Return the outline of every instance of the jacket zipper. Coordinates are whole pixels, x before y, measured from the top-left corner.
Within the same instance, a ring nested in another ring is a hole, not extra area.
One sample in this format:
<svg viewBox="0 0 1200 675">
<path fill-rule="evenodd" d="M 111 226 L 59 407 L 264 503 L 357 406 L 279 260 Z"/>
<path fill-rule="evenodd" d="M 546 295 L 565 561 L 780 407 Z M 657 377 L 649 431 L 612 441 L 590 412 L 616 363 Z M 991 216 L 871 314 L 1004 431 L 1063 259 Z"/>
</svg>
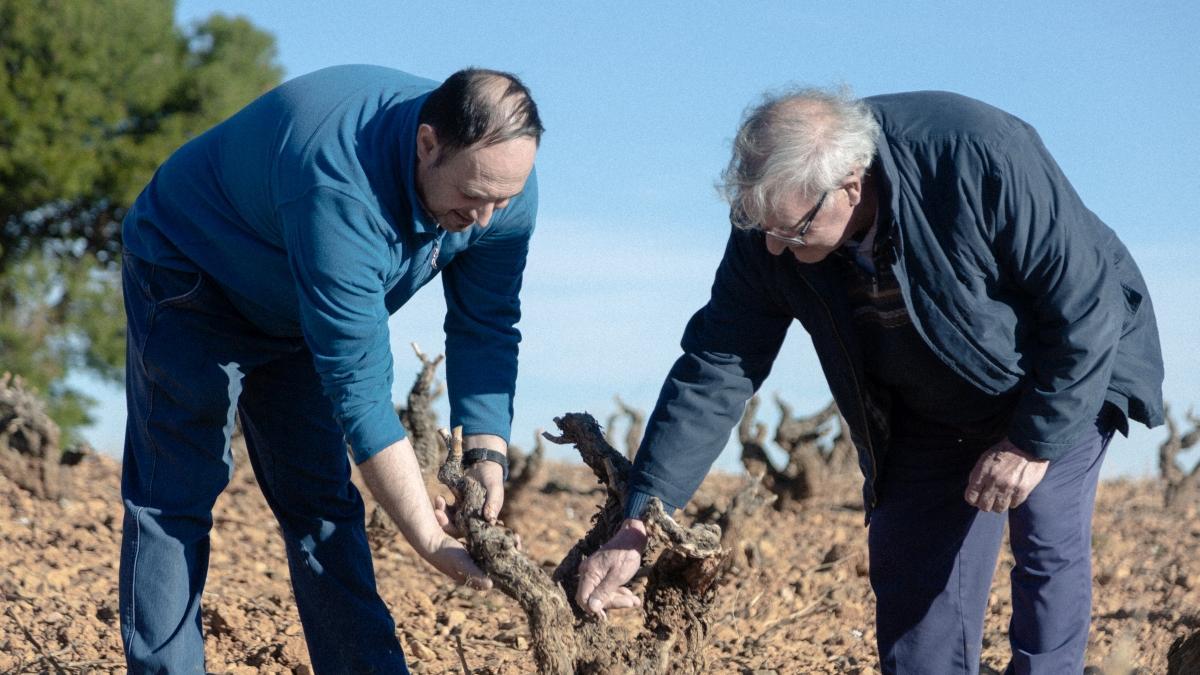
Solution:
<svg viewBox="0 0 1200 675">
<path fill-rule="evenodd" d="M 438 230 L 439 230 L 434 242 L 430 260 L 431 267 L 434 271 L 438 269 L 438 257 L 441 249 L 442 239 L 445 234 L 445 230 L 442 230 L 439 226 Z"/>
<path fill-rule="evenodd" d="M 871 482 L 872 492 L 870 508 L 874 509 L 877 503 L 877 492 L 878 468 L 871 435 L 870 422 L 858 378 L 854 371 L 852 362 L 847 349 L 827 304 L 809 281 L 801 273 L 800 277 L 818 301 L 829 319 L 829 324 L 835 334 L 839 346 L 848 365 L 862 416 L 866 425 L 865 432 L 868 452 L 871 462 L 872 471 Z"/>
</svg>

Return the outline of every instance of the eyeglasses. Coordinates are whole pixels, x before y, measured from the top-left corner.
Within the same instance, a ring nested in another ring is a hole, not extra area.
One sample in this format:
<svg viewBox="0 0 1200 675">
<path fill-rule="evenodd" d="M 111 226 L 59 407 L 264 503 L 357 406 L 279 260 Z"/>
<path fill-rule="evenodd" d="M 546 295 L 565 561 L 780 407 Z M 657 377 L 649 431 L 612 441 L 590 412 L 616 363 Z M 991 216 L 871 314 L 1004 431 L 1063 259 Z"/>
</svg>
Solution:
<svg viewBox="0 0 1200 675">
<path fill-rule="evenodd" d="M 763 231 L 766 236 L 789 245 L 800 246 L 806 245 L 805 238 L 830 191 L 822 193 L 813 208 L 792 227 L 782 231 L 772 231 L 762 227 L 760 223 L 753 221 L 742 206 L 740 202 L 736 199 L 730 213 L 730 220 L 738 229 L 757 230 Z"/>
<path fill-rule="evenodd" d="M 828 190 L 822 194 L 810 212 L 804 216 L 789 230 L 781 231 L 775 231 L 763 229 L 765 236 L 788 245 L 806 246 L 805 237 L 809 231 L 815 218 L 818 214 L 828 194 Z"/>
</svg>

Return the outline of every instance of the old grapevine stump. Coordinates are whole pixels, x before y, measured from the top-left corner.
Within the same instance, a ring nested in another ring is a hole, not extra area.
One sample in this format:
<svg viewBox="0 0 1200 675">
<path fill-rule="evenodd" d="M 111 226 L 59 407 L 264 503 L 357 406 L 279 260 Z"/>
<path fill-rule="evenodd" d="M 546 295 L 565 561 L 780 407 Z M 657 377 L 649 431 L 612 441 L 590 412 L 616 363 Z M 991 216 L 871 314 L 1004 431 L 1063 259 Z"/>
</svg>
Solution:
<svg viewBox="0 0 1200 675">
<path fill-rule="evenodd" d="M 396 409 L 397 413 L 408 433 L 423 474 L 430 475 L 436 470 L 439 456 L 436 414 L 433 410 L 433 403 L 443 392 L 443 386 L 436 380 L 436 370 L 444 359 L 444 355 L 440 354 L 432 358 L 426 356 L 415 342 L 410 345 L 422 365 L 407 396 L 406 407 Z"/>
<path fill-rule="evenodd" d="M 63 495 L 59 474 L 61 451 L 59 444 L 59 427 L 48 417 L 44 402 L 24 386 L 21 378 L 4 372 L 0 377 L 0 473 L 38 498 L 56 499 Z"/>
<path fill-rule="evenodd" d="M 594 518 L 593 528 L 567 553 L 552 577 L 518 550 L 513 532 L 488 522 L 480 516 L 485 494 L 481 485 L 464 475 L 461 464 L 461 438 L 443 436 L 449 451 L 438 478 L 460 497 L 455 522 L 465 536 L 469 552 L 503 592 L 516 600 L 528 617 L 534 656 L 540 673 L 560 675 L 575 673 L 704 673 L 703 648 L 710 628 L 709 612 L 726 552 L 720 545 L 720 529 L 712 525 L 684 528 L 667 515 L 655 499 L 644 516 L 655 548 L 662 551 L 651 567 L 646 588 L 644 630 L 630 641 L 575 605 L 576 572 L 579 561 L 599 548 L 616 532 L 622 520 L 622 502 L 632 464 L 605 441 L 600 427 L 590 415 L 574 413 L 555 419 L 561 435 L 545 437 L 556 443 L 572 443 L 606 489 L 606 500 Z"/>
<path fill-rule="evenodd" d="M 1159 466 L 1162 477 L 1165 482 L 1164 503 L 1168 509 L 1177 509 L 1186 505 L 1187 501 L 1194 498 L 1200 490 L 1200 464 L 1194 465 L 1190 471 L 1184 471 L 1178 462 L 1178 456 L 1200 442 L 1200 419 L 1190 409 L 1184 418 L 1193 426 L 1190 431 L 1181 433 L 1168 407 L 1165 412 L 1168 437 L 1160 447 L 1159 454 Z"/>
<path fill-rule="evenodd" d="M 792 407 L 777 396 L 776 401 L 782 415 L 773 439 L 784 452 L 787 459 L 784 468 L 776 468 L 766 452 L 767 427 L 756 420 L 759 401 L 757 395 L 749 401 L 738 428 L 739 438 L 742 448 L 742 463 L 751 476 L 762 476 L 763 486 L 778 497 L 774 507 L 781 510 L 790 508 L 814 497 L 821 486 L 829 485 L 831 477 L 851 474 L 856 466 L 856 452 L 850 440 L 849 430 L 833 402 L 811 416 L 794 416 Z M 836 427 L 837 432 L 828 439 L 830 427 Z"/>
</svg>

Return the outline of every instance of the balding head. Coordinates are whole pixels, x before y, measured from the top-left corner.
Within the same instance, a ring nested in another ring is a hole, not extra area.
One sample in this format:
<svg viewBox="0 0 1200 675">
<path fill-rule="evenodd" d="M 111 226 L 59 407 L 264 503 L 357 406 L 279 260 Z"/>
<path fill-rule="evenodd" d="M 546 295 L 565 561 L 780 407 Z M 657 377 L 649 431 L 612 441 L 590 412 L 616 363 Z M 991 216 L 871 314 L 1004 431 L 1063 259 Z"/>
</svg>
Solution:
<svg viewBox="0 0 1200 675">
<path fill-rule="evenodd" d="M 747 110 L 735 141 L 732 158 L 722 177 L 719 189 L 731 205 L 735 224 L 748 227 L 762 222 L 766 213 L 776 205 L 782 194 L 797 193 L 809 199 L 836 187 L 855 169 L 867 167 L 873 159 L 880 130 L 877 122 L 866 105 L 845 90 L 810 89 L 766 95 L 760 103 Z"/>
<path fill-rule="evenodd" d="M 527 136 L 538 144 L 544 129 L 535 104 L 528 89 L 515 75 L 493 70 L 471 68 L 457 71 L 429 95 L 420 112 L 419 122 L 433 127 L 443 151 L 437 161 L 444 162 L 459 151 L 470 148 L 480 148 Z"/>
</svg>

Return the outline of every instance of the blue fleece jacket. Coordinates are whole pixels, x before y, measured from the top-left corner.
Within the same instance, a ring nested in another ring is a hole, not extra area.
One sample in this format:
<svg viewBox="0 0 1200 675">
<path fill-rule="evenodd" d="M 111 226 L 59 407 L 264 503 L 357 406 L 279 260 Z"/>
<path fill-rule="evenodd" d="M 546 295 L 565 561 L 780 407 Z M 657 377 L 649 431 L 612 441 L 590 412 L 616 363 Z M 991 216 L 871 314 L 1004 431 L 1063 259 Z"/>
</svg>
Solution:
<svg viewBox="0 0 1200 675">
<path fill-rule="evenodd" d="M 123 234 L 125 250 L 152 263 L 211 276 L 247 318 L 269 335 L 304 338 L 357 463 L 406 436 L 390 401 L 393 373 L 387 320 L 422 286 L 442 271 L 447 311 L 444 322 L 452 425 L 462 424 L 465 433 L 509 437 L 517 367 L 519 292 L 537 206 L 536 179 L 531 176 L 524 190 L 483 229 L 477 225 L 459 234 L 440 229 L 421 206 L 415 187 L 415 139 L 420 107 L 437 83 L 388 68 L 339 65 L 296 78 L 267 93 L 230 118 L 184 145 L 162 165 L 125 217 Z"/>
</svg>

